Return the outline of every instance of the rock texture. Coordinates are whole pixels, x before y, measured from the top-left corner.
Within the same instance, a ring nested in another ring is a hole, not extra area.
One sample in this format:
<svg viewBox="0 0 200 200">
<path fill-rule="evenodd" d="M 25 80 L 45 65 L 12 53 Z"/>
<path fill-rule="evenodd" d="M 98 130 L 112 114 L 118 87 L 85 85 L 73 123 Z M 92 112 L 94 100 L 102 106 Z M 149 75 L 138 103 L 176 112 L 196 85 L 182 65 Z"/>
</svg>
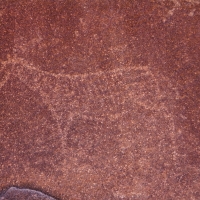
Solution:
<svg viewBox="0 0 200 200">
<path fill-rule="evenodd" d="M 7 190 L 7 191 L 0 195 L 0 200 L 56 200 L 44 194 L 43 193 L 28 189 L 20 189 L 13 187 L 12 187 Z"/>
<path fill-rule="evenodd" d="M 8 0 L 0 0 L 0 127 L 0 190 L 13 186 L 24 188 L 35 188 L 59 199 L 83 199 L 92 200 L 117 199 L 151 200 L 160 199 L 167 200 L 200 199 L 200 60 L 200 2 L 196 0 L 38 0 L 22 0 L 18 1 Z"/>
</svg>

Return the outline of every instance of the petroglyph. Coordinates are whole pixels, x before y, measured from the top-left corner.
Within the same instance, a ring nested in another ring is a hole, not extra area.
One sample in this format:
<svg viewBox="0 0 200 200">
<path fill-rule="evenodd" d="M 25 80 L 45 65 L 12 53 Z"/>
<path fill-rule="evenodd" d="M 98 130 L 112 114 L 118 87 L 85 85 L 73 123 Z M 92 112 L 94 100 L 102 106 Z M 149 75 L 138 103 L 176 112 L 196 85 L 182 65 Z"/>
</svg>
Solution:
<svg viewBox="0 0 200 200">
<path fill-rule="evenodd" d="M 13 24 L 14 31 L 2 31 L 6 38 L 4 45 L 6 49 L 2 56 L 0 72 L 0 99 L 1 103 L 0 130 L 0 158 L 3 164 L 0 166 L 1 188 L 6 188 L 8 184 L 23 187 L 29 185 L 54 194 L 60 199 L 160 199 L 185 199 L 196 198 L 195 194 L 191 196 L 192 191 L 199 191 L 196 183 L 198 170 L 197 154 L 198 136 L 197 132 L 198 124 L 192 116 L 198 116 L 197 107 L 198 103 L 192 100 L 199 95 L 197 88 L 193 91 L 193 85 L 198 84 L 198 70 L 193 74 L 193 69 L 198 65 L 196 40 L 198 4 L 196 0 L 144 1 L 118 1 L 45 1 L 35 0 L 33 1 L 20 1 L 9 6 L 5 11 L 9 11 L 5 21 Z M 10 42 L 13 36 L 15 41 Z M 194 185 L 197 190 L 193 190 Z"/>
<path fill-rule="evenodd" d="M 57 124 L 57 133 L 60 137 L 63 158 L 62 169 L 64 172 L 67 165 L 67 161 L 66 157 L 69 153 L 69 148 L 73 148 L 75 152 L 80 148 L 85 149 L 86 153 L 83 157 L 89 154 L 96 156 L 93 149 L 98 142 L 96 139 L 104 141 L 102 149 L 107 149 L 104 139 L 113 141 L 114 138 L 106 139 L 104 135 L 107 132 L 111 132 L 122 141 L 128 137 L 132 138 L 130 141 L 132 143 L 131 148 L 133 148 L 133 134 L 140 130 L 142 126 L 144 127 L 149 126 L 153 128 L 148 131 L 149 133 L 160 131 L 156 121 L 161 120 L 165 127 L 162 131 L 165 132 L 160 139 L 161 142 L 169 133 L 174 147 L 174 126 L 173 117 L 168 110 L 166 105 L 162 104 L 161 101 L 165 96 L 160 90 L 158 81 L 150 70 L 148 66 L 128 66 L 107 71 L 102 71 L 75 75 L 57 74 L 39 70 L 29 63 L 20 58 L 15 58 L 11 62 L 13 65 L 12 75 L 17 77 L 32 90 L 39 93 L 44 102 L 47 106 Z M 83 122 L 81 130 L 77 124 L 78 131 L 75 136 L 70 130 L 73 123 L 76 123 L 77 117 L 81 120 L 91 121 L 93 125 L 90 130 L 87 123 Z M 91 142 L 87 147 L 81 145 L 81 134 L 86 127 L 88 136 L 86 138 Z M 140 135 L 140 140 L 144 142 L 144 145 L 151 145 L 151 137 L 159 137 L 154 135 L 144 136 Z M 93 135 L 96 129 L 100 134 L 95 140 Z M 102 129 L 103 125 L 108 124 L 109 129 Z M 144 113 L 151 112 L 150 117 Z M 144 141 L 146 136 L 149 140 Z M 172 151 L 176 151 L 173 146 Z"/>
</svg>

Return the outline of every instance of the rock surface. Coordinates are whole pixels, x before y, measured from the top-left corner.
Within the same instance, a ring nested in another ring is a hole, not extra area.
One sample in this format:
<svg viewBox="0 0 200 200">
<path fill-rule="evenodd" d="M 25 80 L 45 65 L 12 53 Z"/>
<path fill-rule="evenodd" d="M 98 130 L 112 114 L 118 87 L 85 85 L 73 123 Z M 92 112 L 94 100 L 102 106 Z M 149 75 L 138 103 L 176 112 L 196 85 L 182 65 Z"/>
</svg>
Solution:
<svg viewBox="0 0 200 200">
<path fill-rule="evenodd" d="M 7 191 L 2 194 L 0 194 L 0 200 L 55 200 L 55 199 L 44 194 L 40 192 L 28 189 L 19 189 L 15 187 L 12 187 L 7 190 Z"/>
<path fill-rule="evenodd" d="M 73 199 L 101 200 L 113 199 L 150 200 L 161 199 L 165 200 L 174 199 L 179 200 L 200 199 L 200 86 L 200 2 L 196 0 L 73 0 L 22 0 L 18 1 L 8 0 L 0 0 L 0 186 L 0 190 L 13 186 L 24 188 L 37 188 L 41 191 L 62 200 Z"/>
</svg>

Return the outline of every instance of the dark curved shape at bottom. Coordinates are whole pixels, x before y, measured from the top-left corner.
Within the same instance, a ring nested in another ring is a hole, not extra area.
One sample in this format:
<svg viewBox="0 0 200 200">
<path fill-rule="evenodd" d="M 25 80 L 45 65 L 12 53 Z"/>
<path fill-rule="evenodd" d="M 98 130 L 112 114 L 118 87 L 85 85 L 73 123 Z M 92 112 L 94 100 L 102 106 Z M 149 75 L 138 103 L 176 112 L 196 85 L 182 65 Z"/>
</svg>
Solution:
<svg viewBox="0 0 200 200">
<path fill-rule="evenodd" d="M 21 189 L 14 187 L 10 187 L 9 189 L 4 192 L 0 194 L 0 200 L 55 200 L 55 199 L 38 191 L 27 189 Z"/>
</svg>

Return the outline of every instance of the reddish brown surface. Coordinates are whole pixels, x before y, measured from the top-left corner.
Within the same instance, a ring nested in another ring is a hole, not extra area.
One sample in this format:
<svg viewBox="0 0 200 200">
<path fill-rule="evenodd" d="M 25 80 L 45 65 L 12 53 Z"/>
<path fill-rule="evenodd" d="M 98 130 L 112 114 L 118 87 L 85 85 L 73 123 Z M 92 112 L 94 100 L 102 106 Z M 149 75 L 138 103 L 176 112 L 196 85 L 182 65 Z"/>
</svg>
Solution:
<svg viewBox="0 0 200 200">
<path fill-rule="evenodd" d="M 139 200 L 152 199 L 181 199 L 200 199 L 200 125 L 199 121 L 200 109 L 200 4 L 198 0 L 119 0 L 113 1 L 103 0 L 89 1 L 61 0 L 57 1 L 47 0 L 18 1 L 0 0 L 0 48 L 0 57 L 1 61 L 0 78 L 0 190 L 13 186 L 34 188 L 54 196 L 58 199 L 135 199 Z"/>
</svg>

